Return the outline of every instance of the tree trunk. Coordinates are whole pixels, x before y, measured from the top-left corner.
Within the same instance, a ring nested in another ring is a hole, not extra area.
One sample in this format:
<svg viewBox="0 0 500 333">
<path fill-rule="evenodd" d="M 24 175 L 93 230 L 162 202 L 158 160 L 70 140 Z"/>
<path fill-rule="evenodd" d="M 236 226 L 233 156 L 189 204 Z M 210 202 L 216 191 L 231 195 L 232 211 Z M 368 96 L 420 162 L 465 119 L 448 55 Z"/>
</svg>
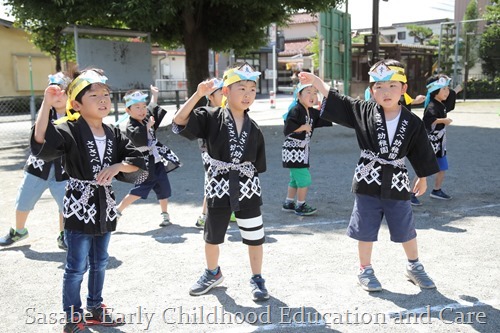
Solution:
<svg viewBox="0 0 500 333">
<path fill-rule="evenodd" d="M 195 93 L 200 82 L 209 78 L 208 61 L 209 50 L 205 26 L 201 23 L 204 19 L 199 17 L 204 14 L 198 14 L 198 21 L 195 21 L 193 11 L 185 10 L 183 14 L 184 23 L 184 45 L 186 53 L 186 72 L 188 93 L 188 97 Z M 206 102 L 201 99 L 200 104 L 204 104 Z"/>
<path fill-rule="evenodd" d="M 60 50 L 55 54 L 56 68 L 55 67 L 56 71 L 56 72 L 60 72 L 62 70 L 61 61 L 61 50 Z"/>
</svg>

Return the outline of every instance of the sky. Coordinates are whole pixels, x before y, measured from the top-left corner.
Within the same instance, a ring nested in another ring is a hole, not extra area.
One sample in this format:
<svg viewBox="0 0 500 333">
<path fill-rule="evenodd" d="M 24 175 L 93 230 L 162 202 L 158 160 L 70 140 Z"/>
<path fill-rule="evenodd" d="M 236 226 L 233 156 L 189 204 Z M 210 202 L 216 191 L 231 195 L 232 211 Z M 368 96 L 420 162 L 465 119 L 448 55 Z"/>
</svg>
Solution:
<svg viewBox="0 0 500 333">
<path fill-rule="evenodd" d="M 454 18 L 454 0 L 387 0 L 389 1 L 379 0 L 379 27 L 392 25 L 394 23 L 413 22 L 427 20 L 447 18 Z M 371 28 L 372 22 L 372 8 L 373 0 L 348 0 L 348 9 L 351 16 L 351 29 Z M 13 20 L 5 14 L 5 6 L 0 2 L 0 18 Z"/>
<path fill-rule="evenodd" d="M 454 6 L 455 0 L 389 0 L 387 1 L 379 0 L 379 27 L 390 26 L 395 23 L 411 22 L 447 18 L 454 19 Z M 371 28 L 372 24 L 372 8 L 373 0 L 348 0 L 348 10 L 351 15 L 351 29 Z M 340 10 L 345 11 L 342 7 Z"/>
</svg>

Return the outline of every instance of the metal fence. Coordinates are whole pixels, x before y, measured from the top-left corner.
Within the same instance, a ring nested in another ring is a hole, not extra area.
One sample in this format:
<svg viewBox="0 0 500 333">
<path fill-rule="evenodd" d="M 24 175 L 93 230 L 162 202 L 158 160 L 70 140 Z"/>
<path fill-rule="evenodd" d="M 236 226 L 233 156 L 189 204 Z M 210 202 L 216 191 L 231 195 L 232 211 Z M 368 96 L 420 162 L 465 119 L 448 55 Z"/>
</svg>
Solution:
<svg viewBox="0 0 500 333">
<path fill-rule="evenodd" d="M 21 146 L 27 146 L 31 127 L 36 117 L 36 113 L 39 109 L 43 100 L 43 96 L 34 96 L 34 103 L 32 101 L 31 96 L 0 96 L 0 149 L 5 148 Z M 187 94 L 187 90 L 159 90 L 158 104 L 174 106 L 177 110 L 185 100 Z M 111 94 L 113 109 L 109 114 L 117 120 L 125 112 L 125 106 L 122 99 L 127 91 L 112 91 Z M 31 111 L 31 104 L 34 104 L 34 111 Z"/>
</svg>

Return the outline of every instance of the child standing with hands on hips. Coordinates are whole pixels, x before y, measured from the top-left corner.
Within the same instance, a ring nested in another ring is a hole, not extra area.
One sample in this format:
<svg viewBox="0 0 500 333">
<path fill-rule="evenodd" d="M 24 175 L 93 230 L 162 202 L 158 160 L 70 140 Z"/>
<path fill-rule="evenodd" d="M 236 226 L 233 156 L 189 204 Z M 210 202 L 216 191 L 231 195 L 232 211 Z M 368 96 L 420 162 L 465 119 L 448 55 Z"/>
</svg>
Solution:
<svg viewBox="0 0 500 333">
<path fill-rule="evenodd" d="M 155 192 L 160 205 L 162 220 L 159 225 L 163 227 L 171 225 L 170 217 L 167 210 L 168 206 L 168 199 L 171 195 L 171 188 L 167 173 L 178 168 L 181 164 L 176 154 L 169 148 L 165 145 L 159 142 L 156 137 L 156 132 L 167 112 L 157 104 L 159 89 L 151 85 L 151 100 L 148 106 L 146 103 L 148 95 L 139 90 L 133 90 L 128 92 L 124 96 L 126 111 L 130 116 L 129 122 L 127 123 L 126 134 L 133 144 L 143 153 L 148 167 L 149 175 L 147 179 L 142 183 L 135 185 L 120 203 L 117 208 L 120 217 L 126 207 L 141 198 L 146 200 L 151 190 Z"/>
<path fill-rule="evenodd" d="M 355 130 L 361 153 L 354 175 L 352 189 L 355 194 L 355 202 L 347 232 L 348 236 L 357 240 L 360 265 L 357 283 L 366 291 L 381 291 L 382 287 L 374 272 L 371 261 L 373 244 L 377 239 L 382 219 L 385 216 L 393 242 L 401 243 L 408 259 L 404 273 L 410 281 L 422 288 L 435 288 L 435 284 L 427 274 L 419 259 L 414 220 L 410 200 L 410 183 L 404 158 L 409 160 L 419 178 L 413 189 L 414 194 L 421 195 L 427 190 L 426 177 L 439 171 L 438 165 L 428 139 L 422 119 L 399 105 L 400 97 L 406 92 L 407 81 L 403 65 L 394 59 L 380 60 L 370 68 L 370 90 L 375 102 L 355 99 L 340 94 L 313 74 L 302 72 L 299 77 L 302 84 L 313 84 L 325 98 L 321 107 L 321 118 L 331 121 Z"/>
<path fill-rule="evenodd" d="M 32 132 L 31 147 L 34 155 L 46 161 L 54 160 L 64 155 L 64 168 L 69 175 L 69 179 L 64 200 L 64 218 L 65 238 L 68 246 L 63 283 L 63 311 L 67 314 L 63 332 L 90 332 L 86 325 L 97 325 L 116 326 L 124 323 L 112 315 L 112 311 L 103 304 L 102 294 L 106 267 L 108 262 L 108 248 L 111 232 L 116 229 L 117 213 L 111 182 L 114 177 L 123 181 L 136 183 L 145 180 L 147 173 L 143 156 L 118 129 L 104 124 L 101 120 L 108 115 L 111 107 L 110 90 L 106 83 L 107 78 L 100 69 L 88 69 L 81 72 L 75 72 L 67 91 L 68 98 L 67 117 L 59 119 L 58 124 L 54 126 L 49 120 L 50 105 L 64 93 L 58 85 L 52 85 L 46 88 L 42 105 Z M 83 275 L 89 270 L 88 277 L 87 314 L 83 314 L 80 292 Z"/>
<path fill-rule="evenodd" d="M 204 294 L 223 281 L 223 276 L 219 264 L 219 244 L 223 244 L 231 213 L 234 211 L 243 242 L 247 245 L 252 275 L 250 282 L 253 301 L 263 301 L 270 298 L 262 276 L 263 246 L 265 239 L 262 217 L 260 207 L 262 203 L 260 180 L 258 174 L 266 171 L 265 147 L 263 134 L 255 122 L 249 117 L 248 112 L 256 96 L 256 83 L 260 74 L 245 63 L 224 72 L 222 92 L 226 98 L 222 107 L 214 108 L 199 107 L 193 110 L 199 99 L 216 89 L 213 80 L 200 83 L 197 90 L 177 112 L 173 120 L 173 131 L 191 139 L 201 138 L 206 140 L 208 169 L 205 190 L 208 208 L 208 212 L 204 228 L 205 254 L 207 267 L 202 275 L 189 291 L 191 295 L 196 296 Z"/>
</svg>

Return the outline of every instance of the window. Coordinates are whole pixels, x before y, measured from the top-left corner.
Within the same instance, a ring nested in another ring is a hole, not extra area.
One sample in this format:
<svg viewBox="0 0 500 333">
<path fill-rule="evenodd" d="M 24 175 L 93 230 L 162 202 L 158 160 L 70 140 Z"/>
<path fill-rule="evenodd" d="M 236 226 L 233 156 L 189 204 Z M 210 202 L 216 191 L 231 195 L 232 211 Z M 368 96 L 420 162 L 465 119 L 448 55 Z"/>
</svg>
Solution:
<svg viewBox="0 0 500 333">
<path fill-rule="evenodd" d="M 400 40 L 405 40 L 406 38 L 406 32 L 402 31 L 404 32 L 398 32 L 397 35 L 397 39 Z"/>
</svg>

